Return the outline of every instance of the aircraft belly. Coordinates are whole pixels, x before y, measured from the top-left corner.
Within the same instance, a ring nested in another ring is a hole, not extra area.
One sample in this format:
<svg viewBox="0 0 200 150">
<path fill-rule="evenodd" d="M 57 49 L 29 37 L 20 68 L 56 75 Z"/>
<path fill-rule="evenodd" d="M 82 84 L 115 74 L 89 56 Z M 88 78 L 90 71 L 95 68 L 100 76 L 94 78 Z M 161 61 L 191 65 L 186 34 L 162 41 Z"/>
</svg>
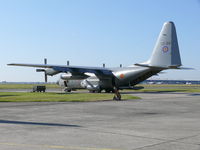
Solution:
<svg viewBox="0 0 200 150">
<path fill-rule="evenodd" d="M 154 70 L 147 68 L 143 67 L 139 67 L 139 68 L 133 70 L 129 70 L 121 72 L 119 72 L 115 75 L 117 75 L 116 85 L 119 86 L 130 86 L 130 85 L 132 86 L 136 84 L 141 82 L 141 81 L 145 80 L 151 76 L 158 73 L 159 72 L 161 71 L 159 70 Z"/>
</svg>

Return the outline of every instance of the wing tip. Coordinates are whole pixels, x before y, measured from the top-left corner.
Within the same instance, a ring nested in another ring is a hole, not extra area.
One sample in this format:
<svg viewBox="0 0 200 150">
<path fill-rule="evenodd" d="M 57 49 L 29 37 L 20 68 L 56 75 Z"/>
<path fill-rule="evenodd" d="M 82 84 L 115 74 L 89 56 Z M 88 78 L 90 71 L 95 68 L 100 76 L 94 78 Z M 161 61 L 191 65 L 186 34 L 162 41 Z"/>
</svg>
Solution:
<svg viewBox="0 0 200 150">
<path fill-rule="evenodd" d="M 6 65 L 15 65 L 12 63 L 8 64 Z"/>
</svg>

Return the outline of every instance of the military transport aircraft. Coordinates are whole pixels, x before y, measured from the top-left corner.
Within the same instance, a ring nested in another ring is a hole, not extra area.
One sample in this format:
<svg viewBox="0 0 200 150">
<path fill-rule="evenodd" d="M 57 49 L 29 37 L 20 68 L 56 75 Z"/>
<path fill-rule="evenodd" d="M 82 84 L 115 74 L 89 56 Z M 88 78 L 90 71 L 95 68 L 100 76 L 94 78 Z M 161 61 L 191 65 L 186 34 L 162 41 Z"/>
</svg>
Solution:
<svg viewBox="0 0 200 150">
<path fill-rule="evenodd" d="M 45 76 L 50 75 L 54 75 L 60 73 L 66 73 L 61 76 L 63 81 L 74 80 L 82 80 L 81 85 L 83 87 L 90 90 L 103 90 L 109 91 L 114 90 L 116 94 L 113 99 L 122 99 L 118 91 L 120 87 L 124 87 L 133 86 L 141 82 L 154 75 L 156 75 L 163 70 L 170 69 L 181 69 L 181 61 L 178 44 L 175 26 L 173 22 L 169 22 L 165 22 L 160 33 L 155 46 L 152 54 L 149 60 L 145 62 L 141 63 L 137 63 L 133 65 L 127 67 L 117 68 L 93 67 L 74 66 L 66 65 L 61 65 L 39 64 L 30 64 L 12 63 L 7 65 L 18 66 L 34 67 L 41 68 L 45 69 L 37 69 L 37 71 L 41 71 L 45 72 Z M 96 76 L 91 78 L 98 79 L 98 82 L 90 82 L 91 77 L 86 74 L 91 73 Z"/>
</svg>

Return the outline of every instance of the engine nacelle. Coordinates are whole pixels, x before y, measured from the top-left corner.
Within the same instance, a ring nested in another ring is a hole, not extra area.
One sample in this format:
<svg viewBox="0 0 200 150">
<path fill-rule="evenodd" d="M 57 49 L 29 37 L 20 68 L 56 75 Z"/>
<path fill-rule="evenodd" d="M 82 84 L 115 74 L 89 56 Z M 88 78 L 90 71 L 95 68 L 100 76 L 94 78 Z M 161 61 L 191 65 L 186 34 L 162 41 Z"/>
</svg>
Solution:
<svg viewBox="0 0 200 150">
<path fill-rule="evenodd" d="M 70 73 L 65 73 L 67 74 L 63 74 L 59 77 L 64 80 L 68 80 L 72 78 L 72 74 Z"/>
<path fill-rule="evenodd" d="M 51 68 L 49 68 L 45 70 L 46 75 L 48 75 L 52 76 L 60 72 L 58 71 L 57 71 Z"/>
<path fill-rule="evenodd" d="M 69 73 L 62 74 L 60 77 L 61 79 L 66 80 L 79 80 L 87 78 L 88 76 L 84 74 L 78 75 L 74 75 L 68 72 Z"/>
</svg>

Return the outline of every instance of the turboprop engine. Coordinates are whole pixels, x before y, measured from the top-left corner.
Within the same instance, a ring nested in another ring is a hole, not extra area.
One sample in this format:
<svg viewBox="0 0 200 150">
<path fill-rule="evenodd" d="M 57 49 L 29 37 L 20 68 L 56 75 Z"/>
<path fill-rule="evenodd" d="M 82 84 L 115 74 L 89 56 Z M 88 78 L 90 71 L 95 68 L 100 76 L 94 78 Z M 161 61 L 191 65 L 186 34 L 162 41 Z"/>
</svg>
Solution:
<svg viewBox="0 0 200 150">
<path fill-rule="evenodd" d="M 55 69 L 49 68 L 47 69 L 36 69 L 36 72 L 44 72 L 45 80 L 46 83 L 47 81 L 47 75 L 52 76 L 60 72 L 53 70 Z"/>
<path fill-rule="evenodd" d="M 60 72 L 58 71 L 57 71 L 51 68 L 47 68 L 49 69 L 36 69 L 36 72 L 44 72 L 45 82 L 47 82 L 47 75 L 52 76 Z M 47 60 L 45 57 L 44 62 L 45 66 L 47 64 Z"/>
<path fill-rule="evenodd" d="M 69 72 L 64 74 L 63 74 L 59 77 L 64 80 L 79 80 L 87 78 L 88 76 L 84 74 L 77 74 L 75 75 Z"/>
<path fill-rule="evenodd" d="M 48 69 L 46 69 L 45 72 L 47 75 L 52 76 L 60 72 L 53 70 L 55 69 L 50 68 Z"/>
</svg>

